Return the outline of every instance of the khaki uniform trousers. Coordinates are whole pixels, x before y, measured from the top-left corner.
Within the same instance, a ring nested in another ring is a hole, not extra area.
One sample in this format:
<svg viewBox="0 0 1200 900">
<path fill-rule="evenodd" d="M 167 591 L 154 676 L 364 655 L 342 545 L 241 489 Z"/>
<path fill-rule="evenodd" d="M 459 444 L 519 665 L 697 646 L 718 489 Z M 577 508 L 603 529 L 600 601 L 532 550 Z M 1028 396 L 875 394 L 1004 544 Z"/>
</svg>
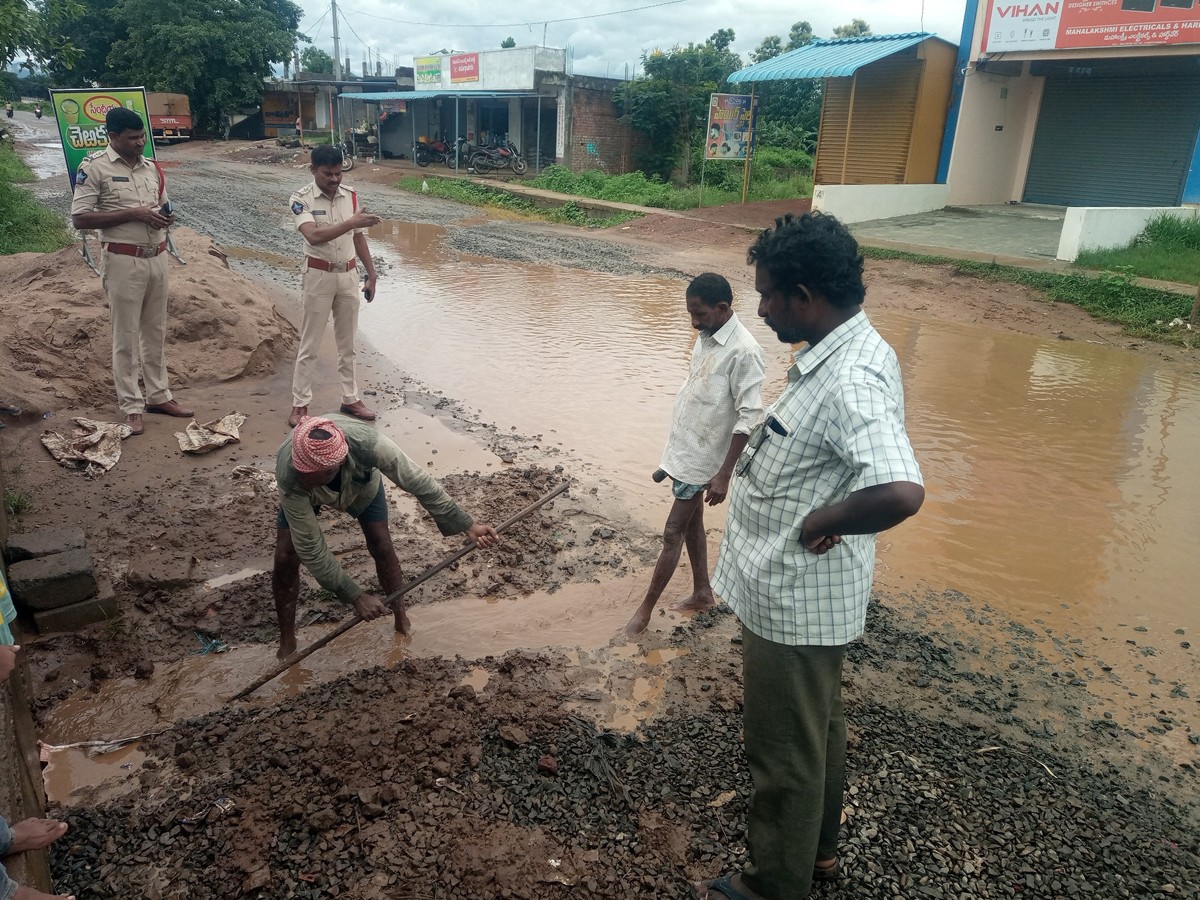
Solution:
<svg viewBox="0 0 1200 900">
<path fill-rule="evenodd" d="M 343 404 L 351 404 L 359 400 L 356 378 L 356 337 L 360 299 L 357 271 L 339 273 L 306 268 L 303 275 L 302 288 L 303 318 L 293 382 L 293 406 L 308 406 L 312 399 L 312 385 L 317 359 L 327 323 L 332 313 Z"/>
<path fill-rule="evenodd" d="M 147 404 L 160 405 L 172 400 L 165 357 L 166 319 L 168 293 L 167 254 L 161 253 L 150 259 L 106 252 L 103 257 L 102 282 L 109 301 L 113 342 L 112 367 L 119 408 L 124 415 L 143 413 Z M 139 363 L 145 390 L 144 398 L 138 382 Z"/>
</svg>

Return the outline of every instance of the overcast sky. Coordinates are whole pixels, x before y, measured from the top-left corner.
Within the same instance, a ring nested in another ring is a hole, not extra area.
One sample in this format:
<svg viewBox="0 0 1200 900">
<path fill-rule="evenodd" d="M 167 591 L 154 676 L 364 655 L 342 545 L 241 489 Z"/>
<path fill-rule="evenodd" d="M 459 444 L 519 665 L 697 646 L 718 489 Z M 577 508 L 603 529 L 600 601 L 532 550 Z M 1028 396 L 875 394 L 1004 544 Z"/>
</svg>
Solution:
<svg viewBox="0 0 1200 900">
<path fill-rule="evenodd" d="M 798 3 L 781 0 L 685 0 L 664 4 L 659 0 L 592 0 L 586 3 L 499 4 L 477 0 L 433 0 L 423 3 L 398 3 L 391 0 L 338 0 L 341 57 L 350 56 L 355 73 L 360 73 L 367 46 L 393 66 L 412 66 L 412 58 L 444 49 L 462 52 L 495 49 L 511 35 L 519 46 L 542 45 L 572 49 L 575 74 L 623 77 L 637 66 L 644 52 L 703 41 L 720 28 L 733 28 L 737 37 L 731 48 L 746 60 L 763 38 L 774 33 L 785 40 L 793 22 L 809 20 L 817 37 L 831 37 L 833 28 L 859 17 L 867 21 L 875 35 L 929 31 L 957 44 L 960 34 L 965 1 L 957 0 L 844 0 L 840 3 Z M 330 0 L 297 0 L 305 12 L 300 27 L 318 47 L 332 53 Z M 543 19 L 536 18 L 539 5 Z"/>
</svg>

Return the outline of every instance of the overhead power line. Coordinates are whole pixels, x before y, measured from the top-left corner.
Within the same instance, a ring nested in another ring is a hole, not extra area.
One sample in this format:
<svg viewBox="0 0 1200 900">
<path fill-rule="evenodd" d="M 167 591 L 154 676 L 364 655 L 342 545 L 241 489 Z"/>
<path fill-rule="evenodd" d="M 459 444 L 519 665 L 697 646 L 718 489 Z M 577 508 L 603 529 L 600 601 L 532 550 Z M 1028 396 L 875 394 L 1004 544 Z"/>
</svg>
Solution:
<svg viewBox="0 0 1200 900">
<path fill-rule="evenodd" d="M 414 26 L 440 28 L 504 28 L 531 27 L 538 24 L 550 24 L 576 21 L 620 15 L 678 4 L 687 0 L 664 0 L 661 2 L 609 12 L 548 19 L 538 19 L 524 22 L 490 23 L 456 22 L 452 24 L 414 21 L 394 18 L 371 13 L 355 12 L 350 14 L 374 18 L 398 24 Z"/>
</svg>

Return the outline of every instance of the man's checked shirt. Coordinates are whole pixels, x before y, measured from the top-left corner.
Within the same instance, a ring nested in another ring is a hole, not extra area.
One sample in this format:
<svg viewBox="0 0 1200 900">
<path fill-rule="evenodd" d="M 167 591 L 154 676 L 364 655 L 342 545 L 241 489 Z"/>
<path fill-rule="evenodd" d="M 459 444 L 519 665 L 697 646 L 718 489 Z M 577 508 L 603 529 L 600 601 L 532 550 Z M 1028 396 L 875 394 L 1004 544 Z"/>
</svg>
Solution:
<svg viewBox="0 0 1200 900">
<path fill-rule="evenodd" d="M 902 481 L 924 484 L 904 426 L 903 390 L 898 362 L 893 351 L 861 311 L 814 346 L 799 351 L 788 373 L 789 385 L 753 432 L 735 470 L 727 525 L 713 581 L 714 588 L 751 632 L 770 641 L 792 645 L 845 645 L 863 633 L 875 559 L 875 535 L 847 535 L 824 556 L 807 551 L 800 542 L 801 527 L 808 512 L 844 500 L 850 493 L 873 486 Z"/>
</svg>

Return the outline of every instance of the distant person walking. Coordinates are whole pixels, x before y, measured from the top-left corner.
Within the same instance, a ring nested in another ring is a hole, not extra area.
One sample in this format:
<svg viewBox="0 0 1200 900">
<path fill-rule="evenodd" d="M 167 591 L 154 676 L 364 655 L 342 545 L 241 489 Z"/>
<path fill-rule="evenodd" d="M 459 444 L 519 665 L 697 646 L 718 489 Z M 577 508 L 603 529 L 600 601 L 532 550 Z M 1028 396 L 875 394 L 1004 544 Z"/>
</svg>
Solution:
<svg viewBox="0 0 1200 900">
<path fill-rule="evenodd" d="M 742 871 L 692 885 L 693 896 L 706 900 L 797 900 L 808 895 L 814 880 L 831 881 L 838 877 L 837 843 L 844 788 L 846 733 L 840 682 L 847 645 L 863 633 L 874 568 L 876 533 L 893 527 L 919 511 L 925 496 L 922 477 L 904 426 L 903 390 L 897 357 L 864 314 L 863 260 L 853 237 L 835 218 L 818 213 L 784 217 L 762 233 L 748 251 L 760 300 L 758 313 L 784 344 L 804 344 L 788 373 L 788 385 L 757 427 L 737 464 L 728 518 L 712 585 L 741 621 L 743 645 L 743 725 L 745 753 L 754 788 L 747 814 L 748 864 Z"/>
<path fill-rule="evenodd" d="M 341 413 L 372 422 L 377 415 L 360 400 L 356 376 L 356 337 L 360 299 L 357 263 L 361 261 L 367 276 L 361 292 L 369 304 L 375 296 L 376 273 L 366 238 L 366 229 L 380 223 L 381 217 L 360 211 L 356 192 L 342 186 L 342 154 L 338 147 L 323 145 L 312 149 L 310 170 L 314 180 L 290 196 L 290 207 L 297 230 L 303 235 L 305 255 L 302 282 L 302 327 L 293 380 L 293 405 L 288 421 L 293 428 L 308 414 L 316 361 L 327 324 L 332 313 L 342 395 Z"/>
<path fill-rule="evenodd" d="M 715 602 L 708 572 L 706 535 L 703 520 L 703 504 L 716 505 L 725 500 L 736 461 L 762 412 L 761 389 L 765 371 L 764 351 L 732 311 L 733 293 L 728 281 L 721 275 L 709 272 L 696 277 L 685 291 L 686 307 L 693 328 L 701 332 L 693 347 L 688 377 L 676 397 L 667 444 L 655 480 L 671 479 L 674 501 L 663 533 L 663 546 L 645 598 L 623 630 L 630 638 L 646 629 L 655 606 L 676 570 L 685 544 L 692 570 L 693 594 L 672 608 L 680 611 L 710 608 Z"/>
<path fill-rule="evenodd" d="M 102 280 L 111 310 L 113 346 L 112 365 L 118 403 L 134 435 L 143 433 L 143 412 L 190 418 L 194 413 L 174 400 L 170 390 L 165 348 L 168 293 L 167 230 L 175 221 L 161 168 L 142 155 L 147 136 L 140 115 L 123 107 L 115 107 L 105 116 L 109 147 L 83 160 L 77 172 L 71 209 L 73 227 L 80 230 L 99 229 L 103 252 L 101 267 Z M 138 383 L 139 363 L 145 396 Z"/>
</svg>

